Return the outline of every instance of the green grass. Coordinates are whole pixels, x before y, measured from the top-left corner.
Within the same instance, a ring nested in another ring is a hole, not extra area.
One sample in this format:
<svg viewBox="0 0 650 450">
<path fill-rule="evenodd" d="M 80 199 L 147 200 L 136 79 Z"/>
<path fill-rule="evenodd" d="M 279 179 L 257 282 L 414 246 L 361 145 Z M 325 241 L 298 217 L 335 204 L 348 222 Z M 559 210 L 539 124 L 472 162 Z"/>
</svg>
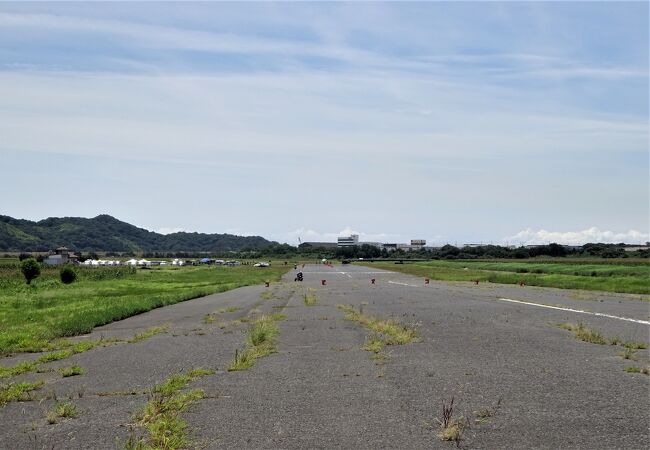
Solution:
<svg viewBox="0 0 650 450">
<path fill-rule="evenodd" d="M 125 444 L 126 449 L 159 449 L 172 450 L 186 448 L 190 446 L 187 422 L 179 416 L 184 411 L 194 402 L 206 396 L 202 390 L 198 389 L 183 391 L 191 381 L 199 377 L 214 374 L 215 370 L 198 368 L 192 370 L 185 374 L 175 374 L 162 383 L 154 387 L 152 391 L 152 397 L 142 410 L 135 414 L 136 424 L 145 430 L 146 434 L 140 437 L 132 436 Z"/>
<path fill-rule="evenodd" d="M 35 361 L 38 363 L 46 363 L 60 360 L 68 358 L 74 354 L 73 350 L 60 350 L 62 351 L 57 351 L 46 354 L 40 357 Z"/>
<path fill-rule="evenodd" d="M 60 418 L 74 418 L 79 415 L 79 411 L 77 407 L 73 403 L 69 402 L 57 402 L 52 410 L 48 411 L 46 418 L 48 423 L 51 424 L 57 423 Z"/>
<path fill-rule="evenodd" d="M 82 353 L 92 349 L 100 345 L 104 346 L 113 344 L 121 341 L 113 339 L 113 340 L 86 341 L 75 343 L 68 341 L 62 340 L 52 344 L 58 346 L 67 347 L 67 349 L 53 352 L 45 354 L 33 361 L 28 361 L 22 362 L 12 367 L 6 367 L 0 366 L 0 378 L 4 378 L 16 376 L 25 373 L 35 371 L 42 371 L 39 366 L 46 363 L 65 359 L 75 354 Z"/>
<path fill-rule="evenodd" d="M 119 268 L 80 269 L 78 281 L 69 285 L 63 285 L 58 278 L 58 270 L 44 269 L 42 275 L 27 286 L 21 277 L 18 267 L 0 269 L 0 355 L 21 352 L 35 352 L 53 349 L 54 339 L 88 333 L 95 327 L 119 320 L 160 307 L 191 299 L 248 285 L 260 283 L 269 278 L 279 279 L 290 266 L 276 266 L 267 268 L 263 271 L 249 266 L 233 267 L 215 267 L 159 268 L 148 270 L 130 270 Z"/>
<path fill-rule="evenodd" d="M 373 333 L 373 334 L 367 337 L 362 349 L 373 353 L 377 354 L 381 352 L 385 345 L 384 341 L 381 336 L 381 335 Z"/>
<path fill-rule="evenodd" d="M 576 324 L 566 323 L 561 323 L 556 325 L 561 328 L 572 332 L 575 338 L 585 342 L 601 345 L 611 344 L 611 340 L 609 341 L 605 339 L 599 331 L 588 328 L 581 323 Z"/>
<path fill-rule="evenodd" d="M 404 262 L 404 264 L 396 264 L 389 262 L 362 263 L 370 264 L 374 267 L 445 281 L 475 281 L 508 284 L 517 284 L 523 281 L 527 285 L 561 288 L 641 294 L 650 294 L 650 261 L 618 261 L 614 263 L 597 260 L 587 260 L 573 261 L 565 259 L 554 259 L 545 261 L 531 260 L 519 262 L 505 261 L 474 261 L 470 260 L 450 261 Z M 646 296 L 643 301 L 650 301 Z"/>
<path fill-rule="evenodd" d="M 18 364 L 12 367 L 0 367 L 0 378 L 4 378 L 16 376 L 24 373 L 31 372 L 37 369 L 38 363 L 34 361 L 26 361 Z"/>
<path fill-rule="evenodd" d="M 40 389 L 44 383 L 42 380 L 37 382 L 27 382 L 11 383 L 0 385 L 0 406 L 12 401 L 22 401 L 31 400 L 30 392 Z"/>
<path fill-rule="evenodd" d="M 418 342 L 421 340 L 418 332 L 415 328 L 404 325 L 393 319 L 386 319 L 370 316 L 356 310 L 352 306 L 339 304 L 337 307 L 345 312 L 345 319 L 359 323 L 364 327 L 380 335 L 385 345 L 402 345 L 414 342 Z"/>
<path fill-rule="evenodd" d="M 276 352 L 277 337 L 279 334 L 279 328 L 275 322 L 282 320 L 285 316 L 281 314 L 275 314 L 271 315 L 263 315 L 253 321 L 248 331 L 246 348 L 242 351 L 236 350 L 235 356 L 226 369 L 229 371 L 236 371 L 250 369 L 254 364 L 256 359 L 266 356 Z"/>
<path fill-rule="evenodd" d="M 317 304 L 317 297 L 313 288 L 309 288 L 308 292 L 307 293 L 303 295 L 303 300 L 305 305 L 308 306 L 313 306 Z"/>
<path fill-rule="evenodd" d="M 628 373 L 641 373 L 646 375 L 650 375 L 650 368 L 631 367 L 627 367 L 623 369 L 625 370 L 624 371 Z"/>
<path fill-rule="evenodd" d="M 135 343 L 140 342 L 149 338 L 153 336 L 167 331 L 169 327 L 167 326 L 155 326 L 151 327 L 143 332 L 135 335 L 135 336 L 127 341 L 129 343 Z"/>
<path fill-rule="evenodd" d="M 72 365 L 74 366 L 65 367 L 58 370 L 62 377 L 69 377 L 73 376 L 82 375 L 84 372 L 83 368 L 77 365 Z"/>
<path fill-rule="evenodd" d="M 616 337 L 607 339 L 598 331 L 587 327 L 580 323 L 576 324 L 570 323 L 559 323 L 555 325 L 573 333 L 575 338 L 585 342 L 602 345 L 622 346 L 625 350 L 618 355 L 625 359 L 636 359 L 635 355 L 638 350 L 647 348 L 646 343 L 631 341 L 623 342 L 620 338 Z"/>
</svg>

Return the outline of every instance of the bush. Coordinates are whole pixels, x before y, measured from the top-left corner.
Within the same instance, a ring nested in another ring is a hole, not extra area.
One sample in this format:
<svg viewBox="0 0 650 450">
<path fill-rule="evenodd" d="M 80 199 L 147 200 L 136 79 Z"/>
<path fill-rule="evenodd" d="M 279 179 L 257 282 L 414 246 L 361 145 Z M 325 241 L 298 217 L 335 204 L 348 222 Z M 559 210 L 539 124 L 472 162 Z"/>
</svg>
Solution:
<svg viewBox="0 0 650 450">
<path fill-rule="evenodd" d="M 61 269 L 60 274 L 60 278 L 61 282 L 65 284 L 69 284 L 73 283 L 76 279 L 77 275 L 75 271 L 72 267 L 68 266 L 65 266 Z"/>
<path fill-rule="evenodd" d="M 29 253 L 20 253 L 18 259 L 19 257 L 19 261 L 21 261 L 21 262 L 29 258 L 32 258 L 32 255 Z"/>
<path fill-rule="evenodd" d="M 26 279 L 26 283 L 29 285 L 33 279 L 39 276 L 41 272 L 41 268 L 39 263 L 35 259 L 30 257 L 31 258 L 24 259 L 21 263 L 20 268 L 21 266 L 21 271 Z"/>
</svg>

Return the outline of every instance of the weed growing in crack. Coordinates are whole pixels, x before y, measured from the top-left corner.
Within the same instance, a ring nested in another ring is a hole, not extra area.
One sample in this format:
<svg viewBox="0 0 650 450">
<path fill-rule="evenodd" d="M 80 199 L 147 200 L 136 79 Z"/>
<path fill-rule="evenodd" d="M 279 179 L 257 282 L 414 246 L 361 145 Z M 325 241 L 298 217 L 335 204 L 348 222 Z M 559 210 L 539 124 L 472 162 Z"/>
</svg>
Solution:
<svg viewBox="0 0 650 450">
<path fill-rule="evenodd" d="M 247 341 L 247 345 L 245 349 L 240 352 L 238 348 L 235 352 L 235 357 L 226 369 L 229 371 L 247 370 L 254 365 L 256 359 L 263 357 L 276 352 L 277 337 L 279 334 L 279 328 L 275 322 L 282 320 L 285 316 L 277 313 L 270 315 L 263 315 L 253 321 L 251 326 L 248 331 Z"/>
<path fill-rule="evenodd" d="M 78 416 L 80 412 L 78 408 L 73 403 L 69 402 L 59 402 L 57 401 L 53 409 L 47 412 L 46 417 L 47 423 L 52 424 L 57 423 L 60 418 L 74 418 Z"/>
<path fill-rule="evenodd" d="M 166 332 L 170 327 L 166 325 L 164 326 L 155 326 L 150 328 L 139 334 L 137 334 L 126 342 L 130 343 L 135 343 L 140 342 L 161 333 Z"/>
<path fill-rule="evenodd" d="M 72 365 L 74 366 L 65 367 L 58 370 L 62 377 L 69 377 L 73 376 L 82 375 L 84 372 L 83 368 L 77 365 Z"/>
<path fill-rule="evenodd" d="M 459 447 L 463 437 L 463 432 L 469 426 L 468 421 L 463 418 L 454 418 L 453 414 L 454 406 L 454 397 L 452 397 L 450 402 L 448 405 L 443 401 L 442 405 L 441 418 L 437 419 L 439 423 L 440 427 L 438 435 L 441 440 L 455 442 L 457 447 Z"/>
<path fill-rule="evenodd" d="M 303 295 L 303 300 L 305 305 L 308 306 L 313 306 L 317 304 L 317 297 L 313 288 L 309 288 L 308 292 L 307 293 Z"/>
<path fill-rule="evenodd" d="M 134 416 L 137 426 L 146 430 L 146 435 L 137 437 L 133 432 L 124 445 L 126 449 L 159 449 L 174 450 L 188 447 L 190 443 L 187 429 L 188 425 L 180 416 L 192 403 L 204 397 L 204 390 L 196 389 L 188 391 L 181 391 L 192 381 L 198 377 L 213 374 L 214 370 L 198 368 L 192 370 L 185 374 L 175 374 L 162 383 L 153 387 L 149 402 L 139 411 Z"/>
<path fill-rule="evenodd" d="M 608 343 L 599 331 L 588 328 L 581 322 L 577 324 L 565 323 L 556 324 L 561 328 L 572 332 L 575 338 L 582 341 L 600 345 L 604 345 Z"/>
<path fill-rule="evenodd" d="M 31 400 L 31 392 L 39 389 L 44 385 L 44 381 L 38 381 L 36 382 L 23 382 L 0 385 L 0 406 L 12 401 L 27 401 Z"/>
<path fill-rule="evenodd" d="M 364 327 L 381 335 L 385 345 L 402 345 L 421 341 L 418 331 L 415 327 L 404 325 L 394 319 L 384 319 L 371 316 L 362 313 L 362 309 L 356 311 L 352 306 L 340 304 L 336 306 L 344 312 L 346 320 L 357 322 Z"/>
<path fill-rule="evenodd" d="M 624 351 L 619 353 L 619 357 L 620 355 L 623 359 L 630 360 L 636 360 L 636 354 L 637 350 L 629 348 L 625 348 L 625 350 Z"/>
<path fill-rule="evenodd" d="M 374 333 L 368 336 L 367 336 L 366 340 L 364 344 L 361 348 L 366 351 L 372 352 L 376 354 L 380 353 L 384 347 L 385 343 L 380 334 Z"/>
</svg>

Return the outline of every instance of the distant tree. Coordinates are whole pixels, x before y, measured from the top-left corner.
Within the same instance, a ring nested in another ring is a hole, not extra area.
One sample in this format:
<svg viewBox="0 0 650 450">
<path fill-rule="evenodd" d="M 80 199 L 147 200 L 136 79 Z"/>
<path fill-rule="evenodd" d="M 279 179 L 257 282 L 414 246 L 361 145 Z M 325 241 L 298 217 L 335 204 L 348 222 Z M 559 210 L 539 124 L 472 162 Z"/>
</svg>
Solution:
<svg viewBox="0 0 650 450">
<path fill-rule="evenodd" d="M 37 262 L 42 263 L 44 259 L 43 255 L 39 254 L 36 258 Z"/>
<path fill-rule="evenodd" d="M 73 283 L 76 279 L 77 275 L 75 271 L 71 266 L 67 265 L 60 270 L 60 278 L 61 282 L 65 284 L 69 284 Z"/>
<path fill-rule="evenodd" d="M 33 258 L 27 258 L 22 261 L 20 267 L 28 285 L 30 284 L 32 280 L 40 275 L 41 269 L 40 264 Z"/>
<path fill-rule="evenodd" d="M 22 261 L 28 259 L 28 258 L 32 258 L 32 255 L 29 253 L 20 253 L 18 259 L 19 257 L 19 261 Z"/>
</svg>

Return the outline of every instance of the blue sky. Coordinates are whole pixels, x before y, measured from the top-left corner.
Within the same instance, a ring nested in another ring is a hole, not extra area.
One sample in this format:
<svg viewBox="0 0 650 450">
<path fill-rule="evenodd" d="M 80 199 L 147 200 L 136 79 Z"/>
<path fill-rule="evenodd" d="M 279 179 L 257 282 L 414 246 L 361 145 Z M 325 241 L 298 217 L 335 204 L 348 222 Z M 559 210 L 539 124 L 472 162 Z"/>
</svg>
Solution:
<svg viewBox="0 0 650 450">
<path fill-rule="evenodd" d="M 34 220 L 52 216 L 94 216 L 103 212 L 148 229 L 257 234 L 280 241 L 334 239 L 338 234 L 355 231 L 368 241 L 403 241 L 422 237 L 433 243 L 510 243 L 611 241 L 646 242 L 649 224 L 648 163 L 648 2 L 314 3 L 5 3 L 0 3 L 0 137 L 2 214 Z"/>
</svg>

